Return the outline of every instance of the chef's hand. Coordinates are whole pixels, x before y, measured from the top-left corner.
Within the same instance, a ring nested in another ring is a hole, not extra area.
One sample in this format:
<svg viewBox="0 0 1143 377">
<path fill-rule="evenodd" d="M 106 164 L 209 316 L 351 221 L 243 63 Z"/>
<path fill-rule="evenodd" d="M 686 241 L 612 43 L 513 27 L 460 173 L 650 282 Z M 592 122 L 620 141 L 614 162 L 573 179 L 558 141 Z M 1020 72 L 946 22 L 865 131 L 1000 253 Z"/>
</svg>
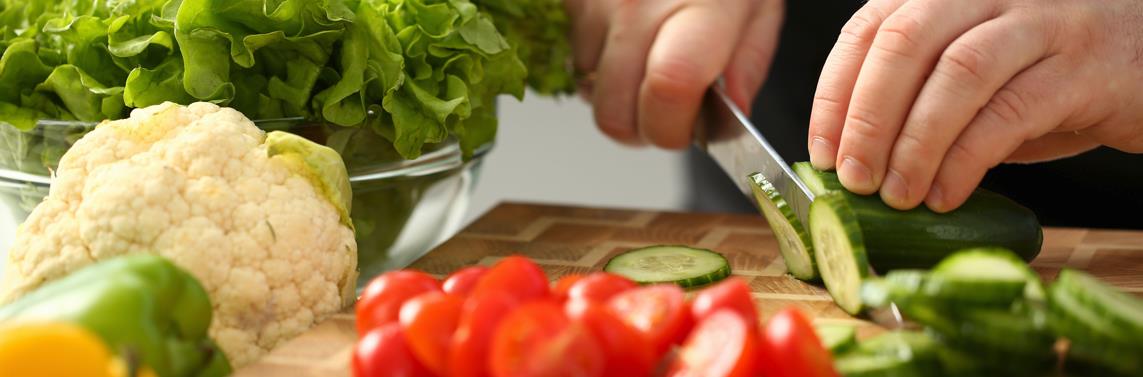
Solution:
<svg viewBox="0 0 1143 377">
<path fill-rule="evenodd" d="M 871 0 L 845 25 L 821 75 L 813 105 L 809 137 L 810 158 L 816 168 L 837 168 L 841 181 L 849 190 L 867 195 L 879 190 L 884 202 L 902 210 L 918 206 L 922 201 L 936 212 L 946 212 L 962 205 L 988 170 L 1002 162 L 1040 161 L 1078 154 L 1102 144 L 1128 152 L 1143 152 L 1143 0 L 1012 0 L 967 2 L 960 0 Z"/>
<path fill-rule="evenodd" d="M 781 0 L 565 0 L 573 25 L 574 66 L 577 72 L 588 73 L 589 79 L 582 81 L 579 91 L 592 105 L 597 126 L 608 136 L 629 145 L 640 145 L 648 142 L 660 148 L 684 149 L 691 141 L 693 124 L 704 93 L 720 74 L 725 76 L 728 93 L 741 108 L 747 109 L 766 75 L 775 48 L 784 10 Z"/>
</svg>

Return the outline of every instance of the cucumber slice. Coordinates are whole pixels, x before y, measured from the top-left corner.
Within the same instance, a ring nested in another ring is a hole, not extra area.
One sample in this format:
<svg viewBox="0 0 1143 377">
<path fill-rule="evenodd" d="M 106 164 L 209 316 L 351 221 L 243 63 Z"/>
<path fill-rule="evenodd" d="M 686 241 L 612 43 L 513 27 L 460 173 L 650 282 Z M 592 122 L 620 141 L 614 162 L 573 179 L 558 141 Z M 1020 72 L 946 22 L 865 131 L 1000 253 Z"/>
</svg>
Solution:
<svg viewBox="0 0 1143 377">
<path fill-rule="evenodd" d="M 1009 250 L 1000 248 L 975 248 L 957 252 L 939 263 L 933 268 L 931 277 L 925 284 L 925 294 L 942 301 L 952 304 L 1000 305 L 1009 306 L 1015 301 L 1023 296 L 1029 277 L 1029 269 L 1025 263 Z"/>
<path fill-rule="evenodd" d="M 848 376 L 931 376 L 940 374 L 941 368 L 937 352 L 938 344 L 930 337 L 921 332 L 893 331 L 887 332 L 863 342 L 853 351 L 838 358 L 835 362 L 835 366 L 841 375 Z"/>
<path fill-rule="evenodd" d="M 956 325 L 951 328 L 930 328 L 940 340 L 971 352 L 987 363 L 999 363 L 1014 359 L 1026 360 L 1029 365 L 1041 365 L 1052 360 L 1054 356 L 1055 337 L 1042 324 L 1032 320 L 1026 316 L 999 309 L 973 309 L 951 310 L 945 315 Z"/>
<path fill-rule="evenodd" d="M 1101 281 L 1087 273 L 1072 269 L 1066 268 L 1060 272 L 1053 287 L 1058 287 L 1071 295 L 1078 304 L 1090 309 L 1101 319 L 1120 332 L 1124 332 L 1139 340 L 1143 345 L 1143 301 L 1129 295 Z"/>
<path fill-rule="evenodd" d="M 902 269 L 891 271 L 883 277 L 868 278 L 862 285 L 861 297 L 865 306 L 880 308 L 886 307 L 891 303 L 905 304 L 919 297 L 929 277 L 928 272 L 923 270 Z"/>
<path fill-rule="evenodd" d="M 776 188 L 761 175 L 756 173 L 749 177 L 756 201 L 762 214 L 770 225 L 779 243 L 779 249 L 789 273 L 800 280 L 812 280 L 817 277 L 810 237 L 802 223 L 779 193 Z"/>
<path fill-rule="evenodd" d="M 856 327 L 849 325 L 816 325 L 815 330 L 816 334 L 822 343 L 824 347 L 834 355 L 839 355 L 848 351 L 857 345 L 856 332 Z"/>
<path fill-rule="evenodd" d="M 836 191 L 816 197 L 810 208 L 809 222 L 816 262 L 823 282 L 838 306 L 850 314 L 858 314 L 862 311 L 861 288 L 862 282 L 870 274 L 862 233 L 855 214 L 849 205 L 843 192 Z"/>
<path fill-rule="evenodd" d="M 840 190 L 845 190 L 844 186 L 840 183 L 836 172 L 819 170 L 813 167 L 811 163 L 803 161 L 792 164 L 792 168 L 814 196 L 818 196 L 830 192 Z"/>
<path fill-rule="evenodd" d="M 835 368 L 841 376 L 850 377 L 925 377 L 934 376 L 933 371 L 922 365 L 891 355 L 873 355 L 851 354 L 837 358 L 834 363 Z"/>
<path fill-rule="evenodd" d="M 674 283 L 686 288 L 705 285 L 722 280 L 731 274 L 730 266 L 725 256 L 709 250 L 677 245 L 659 245 L 630 250 L 614 257 L 605 265 L 604 271 L 624 276 L 640 284 Z"/>
</svg>

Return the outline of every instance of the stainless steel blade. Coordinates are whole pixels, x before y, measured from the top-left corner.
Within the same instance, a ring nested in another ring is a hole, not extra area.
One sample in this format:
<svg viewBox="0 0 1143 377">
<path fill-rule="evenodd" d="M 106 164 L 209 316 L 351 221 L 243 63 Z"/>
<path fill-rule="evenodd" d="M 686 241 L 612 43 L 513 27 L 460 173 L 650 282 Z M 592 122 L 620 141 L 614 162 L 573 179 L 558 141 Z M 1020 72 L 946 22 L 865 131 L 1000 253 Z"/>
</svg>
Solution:
<svg viewBox="0 0 1143 377">
<path fill-rule="evenodd" d="M 743 113 L 731 100 L 722 86 L 716 84 L 710 89 L 705 97 L 696 126 L 696 144 L 698 148 L 707 152 L 733 180 L 747 197 L 754 200 L 748 177 L 754 173 L 759 173 L 774 186 L 791 207 L 801 222 L 807 225 L 809 206 L 814 197 L 802 181 L 798 178 L 789 165 L 773 148 Z"/>
</svg>

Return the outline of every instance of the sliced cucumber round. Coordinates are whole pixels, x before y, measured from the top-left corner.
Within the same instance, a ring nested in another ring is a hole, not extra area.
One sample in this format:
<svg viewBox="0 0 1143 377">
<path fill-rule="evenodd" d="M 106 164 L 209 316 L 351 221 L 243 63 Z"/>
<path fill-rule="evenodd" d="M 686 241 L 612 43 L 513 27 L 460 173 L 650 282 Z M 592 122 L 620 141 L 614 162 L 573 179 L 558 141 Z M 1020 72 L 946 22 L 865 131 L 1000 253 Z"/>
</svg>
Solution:
<svg viewBox="0 0 1143 377">
<path fill-rule="evenodd" d="M 843 192 L 830 192 L 815 198 L 810 208 L 809 222 L 816 262 L 824 284 L 838 306 L 850 314 L 858 314 L 862 311 L 861 287 L 863 281 L 870 273 L 862 233 L 855 214 L 847 202 Z"/>
<path fill-rule="evenodd" d="M 789 273 L 800 280 L 814 280 L 817 276 L 810 236 L 801 222 L 774 186 L 761 175 L 756 173 L 749 177 L 756 201 L 762 214 L 770 225 L 779 244 L 779 249 Z"/>
<path fill-rule="evenodd" d="M 640 284 L 675 283 L 685 288 L 705 285 L 722 280 L 731 274 L 730 265 L 724 256 L 710 250 L 678 245 L 657 245 L 627 251 L 610 259 L 604 267 L 604 271 L 624 276 Z"/>
<path fill-rule="evenodd" d="M 1089 309 L 1102 320 L 1106 321 L 1109 325 L 1122 331 L 1137 339 L 1143 345 L 1143 301 L 1129 295 L 1099 280 L 1090 274 L 1077 270 L 1064 268 L 1058 276 L 1054 286 L 1068 293 L 1079 304 Z"/>
<path fill-rule="evenodd" d="M 835 171 L 824 171 L 814 168 L 810 162 L 803 161 L 792 164 L 792 168 L 814 196 L 818 196 L 830 192 L 840 190 L 846 190 L 840 182 Z"/>
<path fill-rule="evenodd" d="M 834 355 L 839 355 L 851 349 L 857 345 L 856 329 L 853 325 L 835 324 L 827 324 L 825 325 L 815 325 L 815 332 L 824 347 Z"/>
<path fill-rule="evenodd" d="M 1024 295 L 1029 276 L 1027 264 L 1009 250 L 1000 248 L 975 248 L 956 252 L 936 265 L 933 269 L 930 278 L 925 285 L 925 294 L 936 299 L 953 304 L 972 304 L 1009 306 Z"/>
</svg>

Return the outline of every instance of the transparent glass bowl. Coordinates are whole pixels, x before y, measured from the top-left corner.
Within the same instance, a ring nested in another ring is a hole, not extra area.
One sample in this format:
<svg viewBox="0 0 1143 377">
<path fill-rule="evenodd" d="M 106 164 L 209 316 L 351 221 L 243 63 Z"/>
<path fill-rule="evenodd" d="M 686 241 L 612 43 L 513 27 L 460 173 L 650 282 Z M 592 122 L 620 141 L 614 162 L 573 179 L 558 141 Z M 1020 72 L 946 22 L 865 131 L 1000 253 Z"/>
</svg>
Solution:
<svg viewBox="0 0 1143 377">
<path fill-rule="evenodd" d="M 286 130 L 342 152 L 350 176 L 353 198 L 351 213 L 357 233 L 360 275 L 358 281 L 359 288 L 380 273 L 406 266 L 458 231 L 462 224 L 483 160 L 492 145 L 477 150 L 469 159 L 463 158 L 459 144 L 453 140 L 427 146 L 423 155 L 412 161 L 400 157 L 386 140 L 366 127 L 345 128 L 292 118 L 255 121 L 264 130 Z M 21 132 L 10 126 L 0 124 L 0 275 L 18 226 L 47 194 L 50 182 L 50 169 L 54 169 L 63 153 L 84 134 L 94 128 L 95 123 L 42 121 L 30 132 Z"/>
</svg>

